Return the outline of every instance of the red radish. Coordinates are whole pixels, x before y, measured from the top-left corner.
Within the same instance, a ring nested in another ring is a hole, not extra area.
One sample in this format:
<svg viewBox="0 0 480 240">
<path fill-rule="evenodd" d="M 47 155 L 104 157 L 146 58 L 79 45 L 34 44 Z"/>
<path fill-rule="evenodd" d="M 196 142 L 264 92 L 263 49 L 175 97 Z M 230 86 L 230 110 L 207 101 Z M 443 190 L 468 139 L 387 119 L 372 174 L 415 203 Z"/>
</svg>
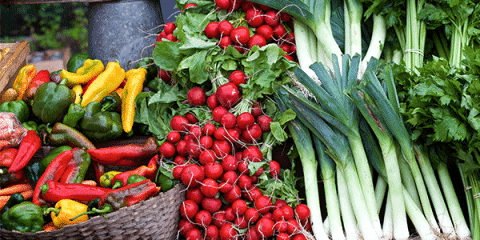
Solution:
<svg viewBox="0 0 480 240">
<path fill-rule="evenodd" d="M 238 231 L 234 228 L 232 223 L 225 223 L 220 229 L 220 239 L 223 240 L 234 240 L 238 239 Z"/>
<path fill-rule="evenodd" d="M 232 107 L 239 101 L 241 97 L 241 93 L 239 92 L 238 88 L 235 84 L 228 82 L 218 87 L 216 93 L 217 99 L 221 106 L 222 106 L 228 109 Z"/>
<path fill-rule="evenodd" d="M 238 163 L 236 159 L 233 155 L 228 155 L 224 157 L 222 161 L 222 167 L 224 170 L 225 171 L 236 171 L 238 166 Z"/>
<path fill-rule="evenodd" d="M 300 231 L 300 226 L 298 222 L 296 221 L 298 220 L 292 219 L 288 219 L 290 220 L 286 220 L 288 224 L 287 229 L 287 233 L 290 234 L 294 234 L 298 233 L 299 229 Z"/>
<path fill-rule="evenodd" d="M 274 208 L 277 209 L 278 209 L 288 204 L 287 203 L 285 200 L 281 199 L 276 199 L 274 204 Z"/>
<path fill-rule="evenodd" d="M 224 196 L 224 197 L 227 202 L 231 204 L 236 200 L 241 198 L 241 193 L 242 193 L 240 188 L 236 185 L 234 185 L 232 189 L 227 193 Z"/>
<path fill-rule="evenodd" d="M 204 195 L 200 189 L 200 187 L 192 187 L 188 188 L 185 194 L 185 196 L 186 200 L 190 200 L 194 201 L 197 205 L 200 205 L 202 202 L 204 198 Z"/>
<path fill-rule="evenodd" d="M 244 215 L 245 215 L 246 220 L 251 224 L 255 223 L 259 218 L 259 214 L 257 210 L 255 208 L 251 207 L 246 210 Z"/>
<path fill-rule="evenodd" d="M 174 162 L 177 165 L 182 165 L 186 163 L 187 163 L 187 158 L 183 156 L 177 155 L 176 157 L 175 155 Z"/>
<path fill-rule="evenodd" d="M 296 53 L 296 45 L 294 44 L 293 43 L 290 47 L 290 52 L 294 54 Z"/>
<path fill-rule="evenodd" d="M 284 205 L 286 206 L 282 206 L 280 209 L 284 212 L 284 217 L 286 221 L 287 219 L 287 221 L 294 218 L 294 211 L 292 207 L 288 205 Z"/>
<path fill-rule="evenodd" d="M 201 165 L 206 166 L 207 164 L 215 162 L 216 158 L 215 154 L 212 150 L 208 149 L 206 149 L 201 152 L 198 159 L 201 164 Z"/>
<path fill-rule="evenodd" d="M 273 28 L 271 26 L 267 25 L 263 24 L 265 25 L 262 25 L 256 29 L 256 33 L 263 37 L 264 37 L 265 40 L 268 41 L 273 38 Z"/>
<path fill-rule="evenodd" d="M 163 31 L 159 33 L 156 38 L 156 42 L 160 42 L 164 39 L 162 38 L 165 38 L 167 34 L 166 35 L 165 31 Z"/>
<path fill-rule="evenodd" d="M 273 207 L 271 199 L 267 196 L 264 195 L 257 197 L 254 202 L 254 206 L 261 214 L 265 214 L 270 211 Z"/>
<path fill-rule="evenodd" d="M 249 162 L 244 160 L 239 160 L 239 162 L 237 170 L 238 170 L 240 174 L 243 174 L 248 175 L 250 172 L 248 168 Z"/>
<path fill-rule="evenodd" d="M 233 211 L 233 209 L 231 206 L 229 207 L 225 210 L 225 217 L 227 221 L 234 221 L 234 220 L 236 217 Z"/>
<path fill-rule="evenodd" d="M 218 192 L 219 187 L 216 181 L 212 179 L 208 178 L 207 178 L 203 180 L 201 186 L 200 184 L 200 189 L 203 194 L 207 197 L 214 197 Z"/>
<path fill-rule="evenodd" d="M 243 45 L 236 43 L 238 44 L 233 44 L 232 46 L 240 53 L 242 54 L 246 52 L 247 49 L 244 47 L 243 46 Z"/>
<path fill-rule="evenodd" d="M 214 213 L 212 213 L 213 223 L 217 228 L 221 228 L 223 225 L 227 223 L 227 221 L 225 217 L 225 212 L 223 211 L 218 211 Z"/>
<path fill-rule="evenodd" d="M 293 31 L 289 33 L 288 33 L 286 37 L 285 38 L 286 41 L 290 44 L 295 44 L 295 35 Z"/>
<path fill-rule="evenodd" d="M 258 176 L 252 175 L 254 176 L 250 176 L 251 179 L 253 184 L 256 184 L 258 181 Z"/>
<path fill-rule="evenodd" d="M 177 37 L 175 36 L 171 33 L 169 34 L 167 34 L 165 38 L 166 39 L 173 42 L 177 41 Z"/>
<path fill-rule="evenodd" d="M 218 28 L 219 34 L 225 36 L 229 36 L 231 32 L 233 29 L 233 25 L 227 20 L 223 20 L 219 23 Z"/>
<path fill-rule="evenodd" d="M 237 228 L 242 229 L 246 229 L 248 226 L 248 222 L 245 218 L 244 216 L 240 216 L 238 217 L 234 220 L 234 224 Z"/>
<path fill-rule="evenodd" d="M 214 140 L 213 146 L 212 149 L 217 157 L 218 158 L 222 158 L 231 153 L 231 145 L 228 141 L 224 140 Z"/>
<path fill-rule="evenodd" d="M 262 238 L 257 231 L 256 232 L 255 226 L 253 226 L 249 228 L 246 233 L 246 240 L 261 240 Z"/>
<path fill-rule="evenodd" d="M 172 172 L 173 177 L 177 180 L 181 180 L 181 174 L 183 170 L 186 167 L 182 166 L 175 166 Z"/>
<path fill-rule="evenodd" d="M 218 240 L 219 238 L 220 237 L 218 228 L 214 225 L 210 225 L 206 227 L 205 232 L 205 236 L 206 240 Z"/>
<path fill-rule="evenodd" d="M 228 141 L 233 142 L 237 142 L 239 140 L 240 136 L 240 131 L 235 128 L 230 128 L 232 129 L 226 129 L 226 133 L 225 137 Z"/>
<path fill-rule="evenodd" d="M 264 168 L 262 167 L 261 167 L 256 171 L 258 172 L 255 172 L 253 176 L 259 176 L 264 172 Z"/>
<path fill-rule="evenodd" d="M 212 216 L 211 215 L 208 211 L 204 210 L 201 210 L 196 214 L 195 219 L 195 223 L 199 225 L 204 228 L 211 224 L 212 220 Z"/>
<path fill-rule="evenodd" d="M 232 42 L 229 36 L 224 36 L 220 39 L 219 44 L 219 46 L 223 49 L 225 50 L 228 46 L 232 45 Z"/>
<path fill-rule="evenodd" d="M 207 99 L 207 107 L 211 110 L 212 110 L 216 107 L 218 106 L 218 102 L 215 94 L 210 95 Z"/>
<path fill-rule="evenodd" d="M 216 213 L 217 212 L 221 209 L 222 205 L 220 198 L 214 198 L 206 197 L 202 199 L 201 205 L 204 210 L 206 210 L 212 214 Z M 214 218 L 215 220 L 215 215 Z"/>
<path fill-rule="evenodd" d="M 207 136 L 209 136 L 213 135 L 213 134 L 216 129 L 215 125 L 214 124 L 209 122 L 210 123 L 206 123 L 203 127 L 203 134 Z"/>
<path fill-rule="evenodd" d="M 221 117 L 222 119 L 223 115 L 227 113 L 229 111 L 223 106 L 217 106 L 219 107 L 215 107 L 212 112 L 213 120 L 219 123 L 221 122 Z"/>
<path fill-rule="evenodd" d="M 226 129 L 223 127 L 218 127 L 214 132 L 213 137 L 217 140 L 225 140 L 226 138 L 225 139 L 226 133 Z"/>
<path fill-rule="evenodd" d="M 279 47 L 287 54 L 291 53 L 290 52 L 290 44 L 286 43 L 281 43 Z"/>
<path fill-rule="evenodd" d="M 177 143 L 176 148 L 177 155 L 178 154 L 181 156 L 188 156 L 188 142 L 185 140 L 181 140 Z"/>
<path fill-rule="evenodd" d="M 188 120 L 190 124 L 195 124 L 199 121 L 198 120 L 194 114 L 189 112 L 185 114 L 184 117 L 188 119 L 186 120 Z"/>
<path fill-rule="evenodd" d="M 281 21 L 286 22 L 288 22 L 292 20 L 292 19 L 291 15 L 287 14 L 289 13 L 281 12 L 280 17 Z"/>
<path fill-rule="evenodd" d="M 169 83 L 171 80 L 171 74 L 170 72 L 163 69 L 159 69 L 158 75 L 162 80 L 163 81 L 167 83 Z"/>
<path fill-rule="evenodd" d="M 237 199 L 239 200 L 235 200 L 232 204 L 232 209 L 235 215 L 236 216 L 240 216 L 244 215 L 248 208 L 247 203 L 242 199 Z"/>
<path fill-rule="evenodd" d="M 262 196 L 262 193 L 258 187 L 255 187 L 249 190 L 246 190 L 245 193 L 246 194 L 245 198 L 251 202 L 253 202 L 260 196 Z"/>
<path fill-rule="evenodd" d="M 201 146 L 203 147 L 201 148 L 210 149 L 213 145 L 213 141 L 212 137 L 208 136 L 202 136 L 199 141 Z"/>
<path fill-rule="evenodd" d="M 299 220 L 303 222 L 303 221 L 307 221 L 310 217 L 310 211 L 309 207 L 305 204 L 301 203 L 302 204 L 299 204 L 295 207 L 294 211 Z"/>
<path fill-rule="evenodd" d="M 283 58 L 284 56 L 287 60 L 291 61 L 295 61 L 295 59 L 290 55 L 283 55 Z"/>
<path fill-rule="evenodd" d="M 177 131 L 172 131 L 168 133 L 167 136 L 166 135 L 168 141 L 174 144 L 178 142 L 181 138 L 181 136 L 179 132 Z"/>
<path fill-rule="evenodd" d="M 235 152 L 235 157 L 239 162 L 243 160 L 243 152 L 238 150 Z"/>
<path fill-rule="evenodd" d="M 273 122 L 273 119 L 267 115 L 261 114 L 263 115 L 258 116 L 256 121 L 260 127 L 263 132 L 267 132 L 270 131 L 270 123 Z"/>
<path fill-rule="evenodd" d="M 254 142 L 260 139 L 262 135 L 262 131 L 259 125 L 257 124 L 253 124 L 252 126 L 242 131 L 242 136 L 245 141 L 249 143 L 252 142 Z"/>
<path fill-rule="evenodd" d="M 218 179 L 222 176 L 223 172 L 223 169 L 220 163 L 214 162 L 210 163 L 205 165 L 205 176 L 209 178 L 217 180 Z"/>
<path fill-rule="evenodd" d="M 173 117 L 170 122 L 170 125 L 173 130 L 180 131 L 186 131 L 188 128 L 189 123 L 188 119 L 182 116 L 178 115 L 177 115 Z"/>
<path fill-rule="evenodd" d="M 282 38 L 286 36 L 287 34 L 287 32 L 285 28 L 282 24 L 278 24 L 277 26 L 273 27 L 273 33 L 276 38 Z"/>
<path fill-rule="evenodd" d="M 261 10 L 266 11 L 270 10 L 272 9 L 268 6 L 261 4 L 259 4 L 260 9 L 263 9 Z"/>
<path fill-rule="evenodd" d="M 244 12 L 246 12 L 250 9 L 256 6 L 257 6 L 257 4 L 249 1 L 245 1 L 242 5 L 241 7 Z"/>
<path fill-rule="evenodd" d="M 286 233 L 288 228 L 288 223 L 284 220 L 278 220 L 280 221 L 276 221 L 275 226 L 275 230 L 278 232 L 282 233 Z"/>
<path fill-rule="evenodd" d="M 181 176 L 181 180 L 183 184 L 189 187 L 194 187 L 199 186 L 201 181 L 203 181 L 204 177 L 204 173 L 203 171 L 198 165 L 194 164 L 189 165 L 183 169 Z"/>
<path fill-rule="evenodd" d="M 171 22 L 169 22 L 165 24 L 163 32 L 164 30 L 165 34 L 168 34 L 166 35 L 173 33 L 173 32 L 176 28 L 176 27 L 175 23 Z"/>
<path fill-rule="evenodd" d="M 275 10 L 269 10 L 264 14 L 266 15 L 264 19 L 265 23 L 272 27 L 274 27 L 279 24 L 280 18 L 277 11 Z"/>
<path fill-rule="evenodd" d="M 280 232 L 282 233 L 278 233 L 276 236 L 276 239 L 274 240 L 289 240 L 291 239 L 289 234 L 288 234 L 284 232 Z"/>
<path fill-rule="evenodd" d="M 229 0 L 215 0 L 215 3 L 218 8 L 223 10 L 227 10 L 229 9 L 231 5 Z"/>
<path fill-rule="evenodd" d="M 245 19 L 246 19 L 249 26 L 256 28 L 261 26 L 264 22 L 264 13 L 262 10 L 254 8 L 251 8 L 246 11 Z"/>
<path fill-rule="evenodd" d="M 185 9 L 192 7 L 196 7 L 198 6 L 194 3 L 189 3 L 185 5 Z"/>
<path fill-rule="evenodd" d="M 211 22 L 209 23 L 208 23 L 204 30 L 207 37 L 211 39 L 212 38 L 218 38 L 220 37 L 220 33 L 218 31 L 218 27 L 219 23 L 217 22 Z"/>
<path fill-rule="evenodd" d="M 237 43 L 241 45 L 243 45 L 247 43 L 250 38 L 250 33 L 247 27 L 241 26 L 240 27 L 234 28 L 230 34 L 230 37 L 233 43 Z"/>
<path fill-rule="evenodd" d="M 180 215 L 184 218 L 188 220 L 193 220 L 199 209 L 198 205 L 193 201 L 191 200 L 186 200 L 184 201 L 183 201 L 180 207 Z"/>
<path fill-rule="evenodd" d="M 261 107 L 261 103 L 259 102 L 257 102 L 253 104 L 251 110 L 251 114 L 256 118 L 264 113 L 263 112 L 263 111 Z"/>
<path fill-rule="evenodd" d="M 253 146 L 248 146 L 244 151 L 244 160 L 248 160 L 254 162 L 260 162 L 263 160 L 263 156 L 261 150 L 255 145 L 251 145 Z"/>
<path fill-rule="evenodd" d="M 186 240 L 200 240 L 202 239 L 202 235 L 200 230 L 195 228 L 193 229 L 192 229 L 187 232 L 185 236 Z"/>
<path fill-rule="evenodd" d="M 225 171 L 225 172 L 221 179 L 224 183 L 225 182 L 229 183 L 233 185 L 235 184 L 238 177 L 237 173 L 234 171 Z"/>
<path fill-rule="evenodd" d="M 235 127 L 236 123 L 236 118 L 234 114 L 229 112 L 228 112 L 224 114 L 221 119 L 220 122 L 224 127 L 225 128 L 231 128 Z"/>
<path fill-rule="evenodd" d="M 255 228 L 260 235 L 261 236 L 264 238 L 267 238 L 273 236 L 274 232 L 274 225 L 275 225 L 274 221 L 268 218 L 264 217 L 262 217 L 262 218 L 258 220 L 255 226 Z"/>
<path fill-rule="evenodd" d="M 255 119 L 253 115 L 251 113 L 247 112 L 244 112 L 239 115 L 238 114 L 237 120 L 236 122 L 238 127 L 241 129 L 246 129 L 251 126 L 255 123 Z"/>
<path fill-rule="evenodd" d="M 182 234 L 184 237 L 188 231 L 195 228 L 195 227 L 194 223 L 186 219 L 182 218 L 179 222 L 179 226 L 178 227 L 180 234 Z"/>
<path fill-rule="evenodd" d="M 281 168 L 279 163 L 277 161 L 271 160 L 273 161 L 269 161 L 270 173 L 270 175 L 276 178 L 277 178 L 279 173 L 280 173 Z"/>
<path fill-rule="evenodd" d="M 252 189 L 253 183 L 250 177 L 246 175 L 242 174 L 239 177 L 238 181 L 238 185 L 241 189 L 246 190 Z"/>
<path fill-rule="evenodd" d="M 163 157 L 168 158 L 172 158 L 175 154 L 176 152 L 175 145 L 170 142 L 166 141 L 168 142 L 164 142 L 159 148 L 159 152 Z"/>
<path fill-rule="evenodd" d="M 292 239 L 293 240 L 307 240 L 307 238 L 302 234 L 297 234 L 293 236 Z"/>
<path fill-rule="evenodd" d="M 233 83 L 238 86 L 240 86 L 240 84 L 245 84 L 246 82 L 246 76 L 244 72 L 239 70 L 234 70 L 229 76 L 229 82 Z"/>
<path fill-rule="evenodd" d="M 233 190 L 233 183 L 227 182 L 221 182 L 219 185 L 219 191 L 225 194 L 226 193 L 228 193 L 232 188 Z"/>
<path fill-rule="evenodd" d="M 205 92 L 203 88 L 196 86 L 198 87 L 192 87 L 187 93 L 187 99 L 188 103 L 192 106 L 199 106 L 204 105 L 206 101 L 206 97 Z"/>
<path fill-rule="evenodd" d="M 201 127 L 197 125 L 192 125 L 189 127 L 188 134 L 194 141 L 198 141 L 202 135 L 203 132 Z"/>
<path fill-rule="evenodd" d="M 249 40 L 247 44 L 247 48 L 249 48 L 249 49 L 256 45 L 260 47 L 262 47 L 266 45 L 266 39 L 262 36 L 258 34 L 254 34 Z"/>
<path fill-rule="evenodd" d="M 262 214 L 262 217 L 268 218 L 272 220 L 273 220 L 273 215 L 270 211 L 264 214 Z"/>
<path fill-rule="evenodd" d="M 274 208 L 272 215 L 273 213 L 273 219 L 276 223 L 277 222 L 281 220 L 284 220 L 284 214 L 283 210 L 282 210 L 278 208 L 276 208 L 275 210 Z"/>
<path fill-rule="evenodd" d="M 229 9 L 229 12 L 235 11 L 239 9 L 243 3 L 245 1 L 243 0 L 228 0 L 230 1 L 230 5 L 231 5 Z"/>
</svg>

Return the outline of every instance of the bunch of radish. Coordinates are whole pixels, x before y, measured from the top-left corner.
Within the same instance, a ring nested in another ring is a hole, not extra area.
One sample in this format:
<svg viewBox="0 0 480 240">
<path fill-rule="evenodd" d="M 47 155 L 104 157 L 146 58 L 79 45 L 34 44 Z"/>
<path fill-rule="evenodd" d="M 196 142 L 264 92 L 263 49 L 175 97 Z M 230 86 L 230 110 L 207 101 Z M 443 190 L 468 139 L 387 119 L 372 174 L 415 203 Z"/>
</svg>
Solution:
<svg viewBox="0 0 480 240">
<path fill-rule="evenodd" d="M 192 114 L 177 115 L 172 118 L 170 124 L 172 131 L 167 135 L 166 140 L 160 147 L 160 152 L 165 158 L 173 160 L 175 166 L 172 170 L 173 177 L 187 186 L 186 199 L 181 205 L 179 210 L 182 218 L 179 223 L 179 233 L 189 240 L 200 239 L 217 239 L 221 240 L 234 239 L 307 239 L 310 230 L 309 219 L 310 214 L 309 209 L 305 204 L 290 205 L 284 200 L 264 194 L 263 190 L 256 185 L 261 177 L 275 178 L 279 181 L 280 165 L 277 161 L 264 159 L 260 146 L 263 133 L 268 133 L 270 129 L 271 117 L 264 114 L 260 105 L 256 105 L 251 112 L 244 112 L 236 116 L 230 112 L 229 100 L 220 100 L 224 97 L 220 94 L 217 98 L 207 97 L 205 91 L 200 87 L 193 87 L 188 91 L 187 99 L 190 106 L 194 108 L 207 105 L 212 111 L 213 119 L 202 123 Z"/>
</svg>

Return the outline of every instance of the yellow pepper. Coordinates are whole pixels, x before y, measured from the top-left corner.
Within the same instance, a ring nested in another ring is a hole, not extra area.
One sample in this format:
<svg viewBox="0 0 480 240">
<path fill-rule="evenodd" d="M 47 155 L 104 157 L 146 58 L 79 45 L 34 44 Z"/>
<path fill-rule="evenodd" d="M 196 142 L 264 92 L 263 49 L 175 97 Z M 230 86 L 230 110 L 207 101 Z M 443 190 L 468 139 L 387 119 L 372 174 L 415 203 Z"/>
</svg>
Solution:
<svg viewBox="0 0 480 240">
<path fill-rule="evenodd" d="M 82 67 L 78 68 L 76 72 L 74 73 L 66 71 L 68 70 L 63 69 L 61 70 L 60 75 L 61 79 L 67 79 L 67 85 L 72 86 L 78 84 L 82 84 L 86 83 L 94 77 L 98 75 L 103 72 L 105 68 L 101 60 L 96 59 L 94 60 L 90 59 L 86 59 Z"/>
<path fill-rule="evenodd" d="M 51 217 L 54 225 L 59 228 L 63 228 L 65 226 L 87 221 L 89 219 L 88 215 L 82 215 L 78 217 L 71 221 L 71 219 L 82 213 L 86 213 L 89 207 L 85 204 L 69 199 L 62 199 L 55 204 L 55 208 L 48 208 L 46 212 L 51 212 Z"/>
<path fill-rule="evenodd" d="M 23 96 L 31 82 L 36 75 L 37 71 L 36 72 L 36 67 L 32 65 L 26 65 L 20 69 L 18 74 L 13 84 L 12 88 L 16 90 L 18 94 L 16 100 L 22 100 Z"/>
<path fill-rule="evenodd" d="M 122 104 L 121 115 L 123 130 L 127 133 L 131 131 L 134 122 L 135 110 L 135 104 L 134 104 L 136 96 L 141 92 L 143 88 L 143 84 L 146 78 L 147 70 L 144 68 L 139 68 L 137 69 L 131 69 L 126 73 L 126 77 L 127 81 L 124 88 L 122 96 Z"/>
<path fill-rule="evenodd" d="M 99 102 L 106 96 L 119 87 L 125 78 L 125 70 L 121 67 L 119 63 L 115 62 L 109 62 L 105 70 L 101 73 L 96 78 L 87 89 L 84 94 L 81 102 L 81 106 L 84 107 L 91 102 L 95 101 Z"/>
<path fill-rule="evenodd" d="M 75 93 L 75 102 L 73 103 L 78 104 L 81 102 L 83 91 L 82 85 L 78 84 L 74 86 L 73 87 L 72 89 Z"/>
</svg>

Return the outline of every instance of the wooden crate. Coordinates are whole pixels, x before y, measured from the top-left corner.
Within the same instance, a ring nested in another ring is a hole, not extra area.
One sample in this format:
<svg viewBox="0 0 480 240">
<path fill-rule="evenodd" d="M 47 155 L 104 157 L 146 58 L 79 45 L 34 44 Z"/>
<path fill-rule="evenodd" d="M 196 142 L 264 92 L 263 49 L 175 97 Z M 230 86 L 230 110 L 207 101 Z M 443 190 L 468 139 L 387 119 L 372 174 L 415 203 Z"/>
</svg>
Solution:
<svg viewBox="0 0 480 240">
<path fill-rule="evenodd" d="M 0 62 L 0 96 L 7 89 L 12 86 L 15 79 L 20 69 L 28 63 L 26 59 L 30 51 L 29 42 L 27 41 L 20 41 L 22 42 L 10 43 L 0 43 L 0 50 L 9 47 L 10 49 L 9 51 Z"/>
</svg>

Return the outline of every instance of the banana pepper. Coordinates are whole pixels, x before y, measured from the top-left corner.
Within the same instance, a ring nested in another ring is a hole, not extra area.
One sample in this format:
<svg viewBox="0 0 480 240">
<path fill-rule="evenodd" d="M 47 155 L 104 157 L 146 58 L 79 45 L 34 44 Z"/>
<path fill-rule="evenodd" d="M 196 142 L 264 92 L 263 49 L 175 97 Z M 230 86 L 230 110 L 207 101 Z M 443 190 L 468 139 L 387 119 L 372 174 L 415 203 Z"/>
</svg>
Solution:
<svg viewBox="0 0 480 240">
<path fill-rule="evenodd" d="M 144 82 L 146 78 L 147 70 L 144 68 L 138 68 L 136 69 L 132 69 L 127 72 L 126 75 L 127 82 L 124 88 L 122 96 L 122 108 L 121 113 L 123 130 L 127 133 L 131 131 L 134 122 L 135 110 L 135 104 L 134 104 L 136 96 L 142 91 Z"/>
<path fill-rule="evenodd" d="M 119 87 L 125 78 L 125 70 L 121 67 L 119 63 L 115 62 L 109 62 L 105 70 L 101 73 L 96 78 L 87 89 L 84 94 L 81 103 L 82 107 L 84 107 L 90 103 L 94 101 L 99 102 L 106 96 Z"/>
<path fill-rule="evenodd" d="M 65 69 L 61 70 L 60 75 L 61 79 L 67 79 L 67 85 L 71 85 L 82 84 L 86 83 L 94 77 L 102 73 L 105 69 L 105 68 L 101 60 L 95 59 L 96 60 L 88 59 L 83 63 L 83 64 L 75 73 L 69 72 Z"/>
<path fill-rule="evenodd" d="M 18 94 L 16 99 L 18 100 L 22 100 L 24 95 L 30 84 L 36 75 L 37 71 L 36 72 L 36 67 L 32 65 L 26 65 L 20 69 L 18 74 L 13 84 L 12 88 L 16 90 Z"/>
<path fill-rule="evenodd" d="M 48 213 L 51 213 L 51 217 L 53 222 L 55 226 L 61 228 L 65 226 L 87 221 L 89 219 L 88 215 L 82 215 L 72 220 L 75 217 L 80 214 L 87 212 L 88 208 L 88 205 L 69 199 L 62 199 L 55 204 L 55 208 L 49 208 L 45 211 Z"/>
<path fill-rule="evenodd" d="M 75 99 L 74 103 L 76 104 L 80 104 L 83 92 L 83 90 L 82 85 L 78 84 L 72 87 L 73 92 L 74 90 L 75 95 Z"/>
</svg>

